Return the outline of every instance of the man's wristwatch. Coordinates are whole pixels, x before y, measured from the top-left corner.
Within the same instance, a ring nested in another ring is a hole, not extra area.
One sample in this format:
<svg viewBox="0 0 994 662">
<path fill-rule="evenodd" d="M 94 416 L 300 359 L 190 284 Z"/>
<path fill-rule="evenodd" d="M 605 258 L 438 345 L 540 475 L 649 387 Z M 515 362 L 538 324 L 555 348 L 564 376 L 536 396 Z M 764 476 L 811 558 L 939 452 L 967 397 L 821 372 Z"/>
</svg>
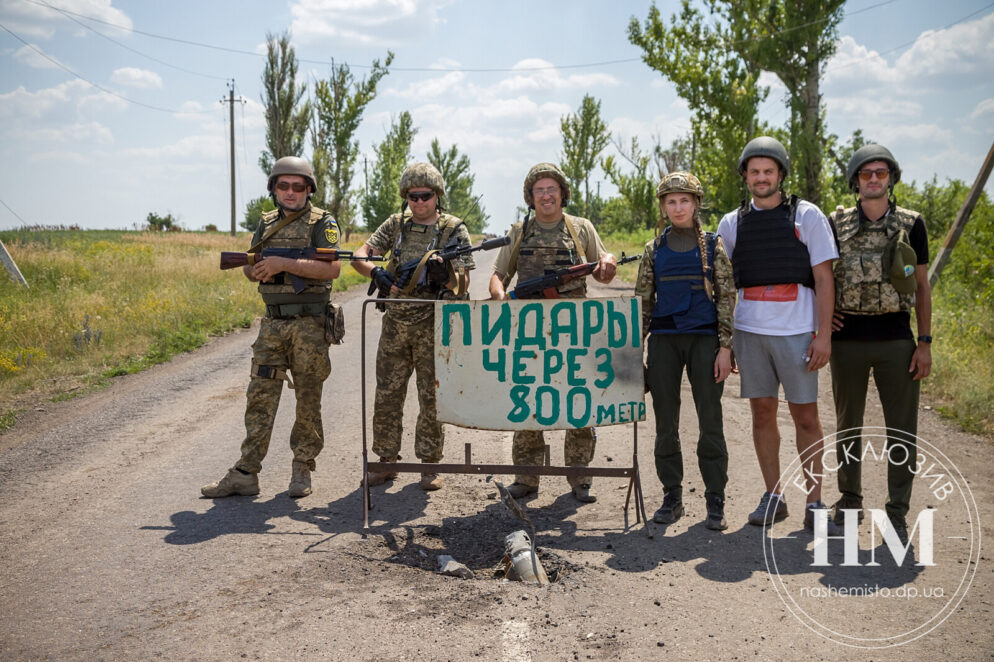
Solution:
<svg viewBox="0 0 994 662">
<path fill-rule="evenodd" d="M 923 334 L 918 336 L 917 341 L 919 343 L 925 343 L 932 344 L 932 336 L 927 334 Z"/>
</svg>

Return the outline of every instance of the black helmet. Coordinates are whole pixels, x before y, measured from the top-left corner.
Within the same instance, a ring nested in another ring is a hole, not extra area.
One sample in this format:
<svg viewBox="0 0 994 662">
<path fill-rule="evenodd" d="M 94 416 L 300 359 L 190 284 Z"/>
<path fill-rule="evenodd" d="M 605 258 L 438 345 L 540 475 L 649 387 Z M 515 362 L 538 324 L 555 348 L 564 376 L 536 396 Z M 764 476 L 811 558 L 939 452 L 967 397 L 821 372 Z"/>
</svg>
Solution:
<svg viewBox="0 0 994 662">
<path fill-rule="evenodd" d="M 789 157 L 786 149 L 777 139 L 767 136 L 762 136 L 749 141 L 743 150 L 738 162 L 738 173 L 744 174 L 748 161 L 754 157 L 767 157 L 772 159 L 778 163 L 783 170 L 785 178 L 789 172 Z"/>
<path fill-rule="evenodd" d="M 851 191 L 856 192 L 856 176 L 863 165 L 875 161 L 883 161 L 889 164 L 891 170 L 890 183 L 891 188 L 900 181 L 901 171 L 898 163 L 889 150 L 885 146 L 870 143 L 864 146 L 854 152 L 847 167 L 847 181 Z"/>
<path fill-rule="evenodd" d="M 267 186 L 268 191 L 272 194 L 277 178 L 281 175 L 296 175 L 304 177 L 310 186 L 312 191 L 316 191 L 317 187 L 312 167 L 309 162 L 302 158 L 295 156 L 288 156 L 278 159 L 274 164 L 270 174 Z"/>
</svg>

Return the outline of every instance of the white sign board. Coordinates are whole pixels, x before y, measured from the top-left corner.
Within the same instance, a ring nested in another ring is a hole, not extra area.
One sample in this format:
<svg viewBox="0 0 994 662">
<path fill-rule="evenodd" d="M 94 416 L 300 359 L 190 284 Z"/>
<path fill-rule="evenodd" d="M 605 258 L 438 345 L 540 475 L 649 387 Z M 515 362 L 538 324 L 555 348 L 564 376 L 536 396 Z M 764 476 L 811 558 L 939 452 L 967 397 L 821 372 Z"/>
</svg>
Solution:
<svg viewBox="0 0 994 662">
<path fill-rule="evenodd" d="M 435 304 L 435 356 L 438 420 L 464 427 L 498 430 L 531 430 L 566 429 L 629 423 L 645 419 L 644 384 L 641 336 L 641 300 L 635 296 L 614 298 L 505 301 L 440 301 Z"/>
</svg>

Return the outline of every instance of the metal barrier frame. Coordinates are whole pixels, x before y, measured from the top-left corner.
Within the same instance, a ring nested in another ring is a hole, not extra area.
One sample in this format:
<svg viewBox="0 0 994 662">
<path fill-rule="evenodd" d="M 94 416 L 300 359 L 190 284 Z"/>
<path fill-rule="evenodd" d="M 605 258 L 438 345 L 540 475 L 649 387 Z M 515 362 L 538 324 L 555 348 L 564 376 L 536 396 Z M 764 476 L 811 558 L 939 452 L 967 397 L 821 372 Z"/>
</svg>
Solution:
<svg viewBox="0 0 994 662">
<path fill-rule="evenodd" d="M 471 444 L 465 443 L 464 463 L 439 463 L 430 465 L 431 472 L 442 474 L 507 474 L 561 476 L 590 476 L 616 478 L 630 478 L 624 508 L 625 528 L 629 528 L 628 521 L 628 508 L 634 493 L 636 524 L 642 522 L 650 539 L 652 535 L 646 514 L 638 464 L 638 421 L 632 424 L 633 451 L 631 467 L 552 466 L 550 446 L 545 444 L 545 465 L 529 465 L 479 464 L 473 463 Z M 366 365 L 366 318 L 368 305 L 378 303 L 389 305 L 400 303 L 422 303 L 434 306 L 436 299 L 390 299 L 368 298 L 362 302 L 361 325 L 361 394 L 362 456 L 363 530 L 369 530 L 369 511 L 372 506 L 368 481 L 368 471 L 387 471 L 399 473 L 423 473 L 427 465 L 419 462 L 369 462 L 368 455 Z"/>
</svg>

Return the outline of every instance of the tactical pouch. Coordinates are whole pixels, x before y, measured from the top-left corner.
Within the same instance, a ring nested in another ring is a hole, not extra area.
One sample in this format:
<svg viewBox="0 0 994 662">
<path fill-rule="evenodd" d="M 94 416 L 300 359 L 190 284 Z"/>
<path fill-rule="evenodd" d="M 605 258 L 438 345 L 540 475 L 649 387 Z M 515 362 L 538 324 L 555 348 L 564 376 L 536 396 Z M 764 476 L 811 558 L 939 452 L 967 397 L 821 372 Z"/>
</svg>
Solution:
<svg viewBox="0 0 994 662">
<path fill-rule="evenodd" d="M 329 302 L 326 315 L 325 334 L 326 341 L 330 344 L 342 344 L 344 339 L 345 329 L 344 311 L 341 305 Z"/>
</svg>

